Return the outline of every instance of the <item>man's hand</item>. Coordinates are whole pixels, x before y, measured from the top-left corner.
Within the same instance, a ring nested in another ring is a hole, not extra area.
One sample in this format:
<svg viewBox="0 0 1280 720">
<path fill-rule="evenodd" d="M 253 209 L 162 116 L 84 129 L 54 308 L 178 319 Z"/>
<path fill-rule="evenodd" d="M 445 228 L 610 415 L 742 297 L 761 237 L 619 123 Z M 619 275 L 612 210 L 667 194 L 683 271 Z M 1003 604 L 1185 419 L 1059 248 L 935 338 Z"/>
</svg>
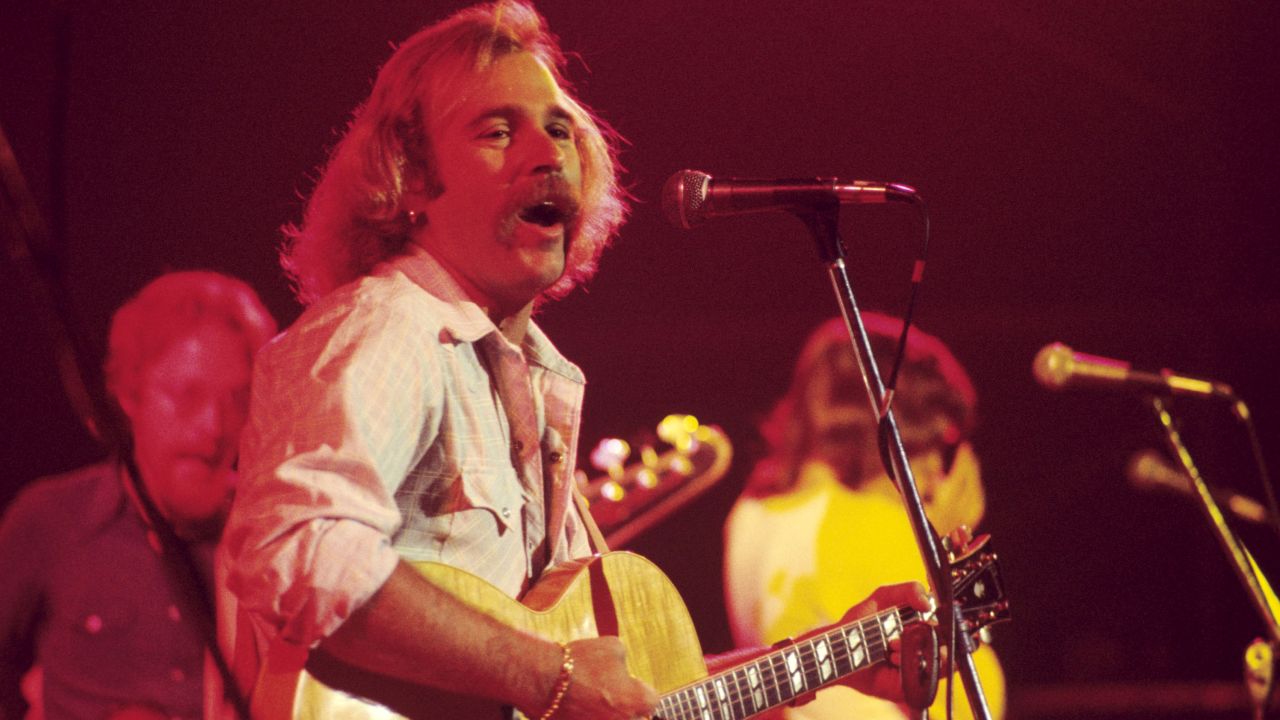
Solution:
<svg viewBox="0 0 1280 720">
<path fill-rule="evenodd" d="M 899 666 L 901 661 L 900 636 L 889 643 L 889 661 L 850 675 L 843 683 L 862 693 L 897 702 L 903 699 Z M 914 582 L 879 587 L 870 597 L 854 606 L 843 616 L 842 622 L 864 617 L 897 605 L 908 605 L 920 612 L 932 611 L 935 607 L 935 603 L 922 584 Z"/>
<path fill-rule="evenodd" d="M 583 639 L 568 643 L 574 662 L 571 682 L 554 716 L 554 720 L 629 720 L 652 717 L 660 697 L 653 688 L 630 675 L 625 664 L 625 649 L 620 639 L 611 636 Z"/>
</svg>

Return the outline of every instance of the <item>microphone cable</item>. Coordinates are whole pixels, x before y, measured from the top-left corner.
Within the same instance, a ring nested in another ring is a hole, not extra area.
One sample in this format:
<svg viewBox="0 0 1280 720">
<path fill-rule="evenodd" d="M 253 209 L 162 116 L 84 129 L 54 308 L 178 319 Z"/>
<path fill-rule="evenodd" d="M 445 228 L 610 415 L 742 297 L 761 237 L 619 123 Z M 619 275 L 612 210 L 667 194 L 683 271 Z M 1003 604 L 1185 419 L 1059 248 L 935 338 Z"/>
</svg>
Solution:
<svg viewBox="0 0 1280 720">
<path fill-rule="evenodd" d="M 910 330 L 924 275 L 931 232 L 930 216 L 926 202 L 921 197 L 914 204 L 919 208 L 923 229 L 919 253 L 914 262 L 906 306 L 902 319 L 902 326 L 883 397 L 879 399 L 878 442 L 882 463 L 901 492 L 901 480 L 894 468 L 889 451 L 888 414 L 892 406 L 900 371 L 905 357 Z M 949 662 L 954 662 L 958 621 L 955 615 L 954 594 L 949 582 L 950 572 L 950 559 L 945 552 L 939 554 L 943 586 L 935 589 L 939 594 L 939 611 L 942 617 L 948 620 L 946 632 L 946 645 L 949 649 Z M 945 718 L 954 718 L 954 673 L 948 672 L 945 681 L 946 689 Z M 930 521 L 929 528 L 934 536 L 935 544 L 941 545 L 937 532 Z M 874 356 L 869 361 L 876 362 Z"/>
<path fill-rule="evenodd" d="M 882 421 L 891 406 L 901 365 L 905 355 L 907 340 L 924 273 L 930 236 L 930 217 L 925 202 L 921 199 L 915 204 L 919 207 L 923 225 L 923 235 L 919 255 L 914 262 L 907 303 L 903 318 L 903 324 L 898 343 L 896 354 L 885 390 L 885 395 L 881 400 L 880 414 Z"/>
</svg>

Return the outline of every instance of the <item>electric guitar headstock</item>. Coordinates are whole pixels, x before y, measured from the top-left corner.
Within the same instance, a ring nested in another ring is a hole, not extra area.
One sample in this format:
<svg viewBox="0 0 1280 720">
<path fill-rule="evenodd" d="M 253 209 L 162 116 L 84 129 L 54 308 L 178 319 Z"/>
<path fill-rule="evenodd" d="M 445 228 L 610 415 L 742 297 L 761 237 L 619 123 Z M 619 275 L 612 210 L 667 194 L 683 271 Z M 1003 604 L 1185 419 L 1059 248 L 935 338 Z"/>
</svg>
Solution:
<svg viewBox="0 0 1280 720">
<path fill-rule="evenodd" d="M 948 554 L 953 595 L 960 612 L 962 626 L 969 635 L 984 642 L 990 642 L 989 626 L 1012 619 L 997 563 L 998 557 L 991 547 L 990 537 L 987 533 L 974 538 L 968 538 L 966 532 L 963 547 L 953 548 L 950 539 L 944 540 L 943 545 Z"/>
<path fill-rule="evenodd" d="M 656 427 L 655 434 L 638 442 L 636 448 L 623 439 L 609 438 L 600 441 L 590 453 L 591 466 L 603 474 L 591 479 L 579 470 L 579 487 L 589 502 L 591 514 L 611 548 L 622 549 L 635 537 L 662 520 L 710 488 L 726 474 L 732 457 L 732 445 L 718 426 L 701 424 L 693 415 L 677 415 L 666 416 Z"/>
</svg>

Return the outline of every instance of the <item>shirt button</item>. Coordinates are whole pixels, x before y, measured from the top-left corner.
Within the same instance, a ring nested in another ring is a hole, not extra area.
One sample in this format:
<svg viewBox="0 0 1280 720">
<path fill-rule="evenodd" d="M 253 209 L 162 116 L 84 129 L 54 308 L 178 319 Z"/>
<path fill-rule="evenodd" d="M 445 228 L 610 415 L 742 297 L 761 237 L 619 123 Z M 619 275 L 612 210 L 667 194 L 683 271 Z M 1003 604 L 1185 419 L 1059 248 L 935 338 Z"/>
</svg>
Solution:
<svg viewBox="0 0 1280 720">
<path fill-rule="evenodd" d="M 84 620 L 84 629 L 91 634 L 95 634 L 99 632 L 103 629 L 104 623 L 101 617 L 93 613 Z"/>
<path fill-rule="evenodd" d="M 181 622 L 181 615 L 180 611 L 176 606 L 171 604 L 167 610 L 168 617 L 174 622 Z"/>
<path fill-rule="evenodd" d="M 503 507 L 501 510 L 501 514 L 504 519 L 508 519 L 510 516 L 510 509 L 507 507 Z"/>
</svg>

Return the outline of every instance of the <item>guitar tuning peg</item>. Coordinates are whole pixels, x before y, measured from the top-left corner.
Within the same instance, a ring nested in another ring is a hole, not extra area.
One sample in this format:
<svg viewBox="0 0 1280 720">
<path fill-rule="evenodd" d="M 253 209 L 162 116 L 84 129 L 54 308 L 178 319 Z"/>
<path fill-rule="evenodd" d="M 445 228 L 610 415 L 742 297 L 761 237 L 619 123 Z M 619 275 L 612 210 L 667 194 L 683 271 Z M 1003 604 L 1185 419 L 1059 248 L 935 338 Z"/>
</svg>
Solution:
<svg viewBox="0 0 1280 720">
<path fill-rule="evenodd" d="M 657 486 L 658 482 L 661 460 L 657 452 L 651 445 L 646 443 L 640 450 L 641 468 L 635 473 L 635 480 L 636 484 L 647 489 L 651 489 Z"/>
<path fill-rule="evenodd" d="M 678 455 L 671 458 L 668 463 L 668 469 L 682 476 L 687 477 L 693 472 L 693 463 L 687 455 Z"/>
<path fill-rule="evenodd" d="M 624 440 L 617 438 L 606 438 L 601 440 L 591 452 L 589 458 L 592 466 L 599 470 L 606 472 L 615 482 L 622 479 L 624 462 L 630 457 L 631 451 L 630 445 Z"/>
<path fill-rule="evenodd" d="M 635 475 L 634 480 L 636 485 L 646 489 L 652 489 L 656 487 L 659 481 L 657 474 L 652 470 L 646 467 L 638 470 Z"/>
<path fill-rule="evenodd" d="M 673 414 L 665 417 L 659 424 L 657 428 L 657 434 L 659 438 L 673 446 L 682 454 L 689 453 L 697 441 L 696 435 L 700 425 L 695 416 L 684 414 Z"/>
<path fill-rule="evenodd" d="M 626 495 L 626 491 L 618 481 L 611 479 L 602 483 L 599 489 L 599 493 L 600 497 L 613 502 L 617 502 L 623 499 Z"/>
<path fill-rule="evenodd" d="M 949 562 L 955 563 L 968 555 L 975 549 L 981 546 L 981 542 L 975 541 L 971 528 L 963 524 L 958 526 L 947 535 L 941 539 L 942 547 L 948 555 Z"/>
</svg>

